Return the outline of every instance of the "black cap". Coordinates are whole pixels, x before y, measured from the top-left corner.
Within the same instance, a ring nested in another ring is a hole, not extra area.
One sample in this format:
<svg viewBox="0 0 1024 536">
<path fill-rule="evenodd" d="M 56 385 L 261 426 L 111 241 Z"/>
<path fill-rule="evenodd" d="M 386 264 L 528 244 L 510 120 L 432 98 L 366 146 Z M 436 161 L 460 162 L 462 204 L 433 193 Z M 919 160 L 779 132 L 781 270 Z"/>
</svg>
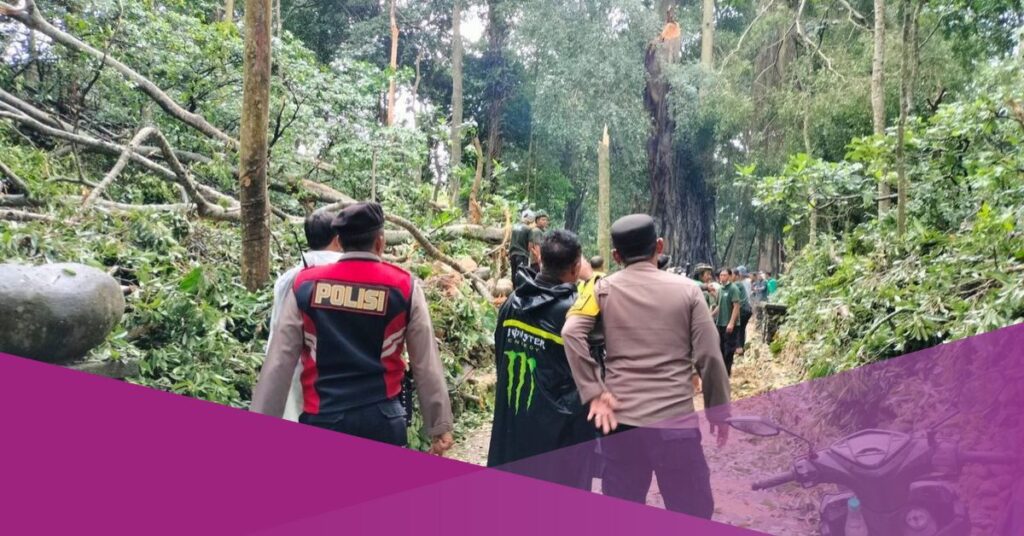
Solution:
<svg viewBox="0 0 1024 536">
<path fill-rule="evenodd" d="M 384 213 L 380 204 L 375 202 L 367 202 L 350 205 L 341 210 L 337 217 L 333 220 L 332 227 L 339 235 L 361 235 L 380 230 L 384 224 Z"/>
<path fill-rule="evenodd" d="M 654 254 L 658 237 L 653 218 L 646 214 L 632 214 L 618 219 L 611 226 L 611 237 L 613 245 L 626 264 L 648 259 Z"/>
</svg>

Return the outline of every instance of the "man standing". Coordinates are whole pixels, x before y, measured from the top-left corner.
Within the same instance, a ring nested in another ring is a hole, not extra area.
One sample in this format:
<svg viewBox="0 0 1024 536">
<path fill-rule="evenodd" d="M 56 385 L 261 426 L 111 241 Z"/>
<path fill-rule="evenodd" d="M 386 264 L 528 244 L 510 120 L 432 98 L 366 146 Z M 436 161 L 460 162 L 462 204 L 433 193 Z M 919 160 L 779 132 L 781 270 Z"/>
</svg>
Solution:
<svg viewBox="0 0 1024 536">
<path fill-rule="evenodd" d="M 635 214 L 618 219 L 611 227 L 614 259 L 626 268 L 597 281 L 591 293 L 579 295 L 562 330 L 569 362 L 582 399 L 589 407 L 588 419 L 605 433 L 622 431 L 600 440 L 606 463 L 602 481 L 604 494 L 644 504 L 653 473 L 657 475 L 659 487 L 668 510 L 710 519 L 714 508 L 709 472 L 700 442 L 700 433 L 693 405 L 694 387 L 690 380 L 695 371 L 702 375 L 707 414 L 722 446 L 729 435 L 723 407 L 729 400 L 728 379 L 718 346 L 718 337 L 698 286 L 686 278 L 657 270 L 656 262 L 665 245 L 657 236 L 653 219 L 646 214 Z M 599 367 L 590 354 L 588 336 L 600 314 L 606 341 L 605 378 L 602 382 Z"/>
<path fill-rule="evenodd" d="M 417 390 L 427 433 L 432 438 L 431 453 L 441 454 L 451 446 L 453 421 L 442 367 L 424 294 L 409 272 L 380 260 L 385 245 L 383 211 L 378 203 L 360 203 L 344 208 L 331 224 L 345 252 L 338 262 L 301 271 L 281 305 L 281 313 L 253 396 L 252 411 L 277 416 L 282 416 L 291 375 L 301 355 L 302 370 L 303 410 L 298 422 L 404 447 L 407 440 L 405 413 L 399 399 L 406 367 L 401 355 L 407 343 L 409 347 L 409 362 L 417 381 Z"/>
<path fill-rule="evenodd" d="M 533 212 L 529 210 L 525 210 L 522 214 L 520 223 L 514 226 L 510 237 L 508 253 L 511 273 L 510 278 L 515 286 L 517 283 L 517 277 L 520 267 L 529 266 L 531 252 L 530 245 L 530 241 L 532 230 L 531 226 L 534 222 L 535 218 Z"/>
<path fill-rule="evenodd" d="M 731 376 L 731 371 L 735 350 L 736 337 L 735 331 L 739 321 L 741 305 L 739 293 L 733 281 L 733 271 L 728 268 L 722 268 L 719 272 L 719 282 L 721 287 L 718 292 L 718 303 L 712 313 L 714 315 L 720 342 L 720 349 L 728 375 Z"/>
<path fill-rule="evenodd" d="M 304 233 L 310 250 L 303 255 L 302 263 L 290 269 L 277 279 L 274 286 L 274 299 L 269 326 L 270 334 L 267 345 L 268 349 L 280 315 L 282 305 L 288 293 L 290 293 L 296 276 L 304 268 L 324 265 L 336 262 L 341 257 L 341 248 L 337 235 L 331 226 L 337 212 L 317 210 L 306 218 L 304 224 Z M 300 380 L 301 364 L 296 365 L 283 416 L 286 420 L 297 421 L 302 411 L 302 390 Z"/>
<path fill-rule="evenodd" d="M 560 335 L 568 311 L 576 299 L 576 287 L 581 265 L 581 247 L 575 235 L 569 231 L 559 230 L 547 236 L 541 246 L 542 270 L 535 279 L 524 282 L 503 305 L 499 313 L 495 339 L 497 378 L 493 425 L 487 463 L 489 467 L 500 466 L 594 439 L 595 431 L 589 424 L 569 367 Z M 566 456 L 555 453 L 513 466 L 512 471 L 583 489 L 590 489 L 589 457 L 576 452 Z"/>
<path fill-rule="evenodd" d="M 716 306 L 718 297 L 718 286 L 714 282 L 712 273 L 713 271 L 712 266 L 702 263 L 697 265 L 694 276 L 695 280 L 698 281 L 698 286 L 702 292 L 709 311 L 713 310 Z"/>
<path fill-rule="evenodd" d="M 741 265 L 734 270 L 733 279 L 734 283 L 740 295 L 740 315 L 738 324 L 736 324 L 736 355 L 743 355 L 745 347 L 747 325 L 753 313 L 752 302 L 752 284 L 749 278 L 749 273 L 746 267 Z"/>
<path fill-rule="evenodd" d="M 549 221 L 548 215 L 545 211 L 541 210 L 536 212 L 535 217 L 535 223 L 534 227 L 531 231 L 529 241 L 529 247 L 531 255 L 531 263 L 530 268 L 536 273 L 540 272 L 541 253 L 540 248 L 545 236 Z"/>
</svg>

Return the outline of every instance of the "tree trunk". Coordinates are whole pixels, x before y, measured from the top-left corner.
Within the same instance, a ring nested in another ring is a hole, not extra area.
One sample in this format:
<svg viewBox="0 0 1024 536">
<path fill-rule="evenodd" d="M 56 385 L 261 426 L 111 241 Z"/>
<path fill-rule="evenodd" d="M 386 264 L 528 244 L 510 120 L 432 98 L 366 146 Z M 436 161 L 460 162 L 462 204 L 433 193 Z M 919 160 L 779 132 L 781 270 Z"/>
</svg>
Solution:
<svg viewBox="0 0 1024 536">
<path fill-rule="evenodd" d="M 223 18 L 222 20 L 226 22 L 233 22 L 234 18 L 235 4 L 235 0 L 225 0 Z"/>
<path fill-rule="evenodd" d="M 598 146 L 598 205 L 598 250 L 605 259 L 611 259 L 610 234 L 610 141 L 607 126 L 605 126 L 602 138 Z"/>
<path fill-rule="evenodd" d="M 885 0 L 874 0 L 874 48 L 872 65 L 871 88 L 871 97 L 873 124 L 873 132 L 877 135 L 884 135 L 885 127 L 884 78 L 885 32 Z M 890 208 L 891 204 L 890 200 L 891 190 L 883 175 L 878 188 L 878 211 L 881 218 Z"/>
<path fill-rule="evenodd" d="M 484 176 L 494 189 L 493 162 L 501 157 L 502 139 L 501 134 L 502 122 L 508 90 L 507 86 L 509 76 L 504 50 L 508 34 L 508 24 L 503 9 L 503 0 L 488 0 L 488 24 L 487 28 L 488 48 L 484 55 L 484 67 L 488 74 L 483 98 L 487 103 L 487 140 Z"/>
<path fill-rule="evenodd" d="M 897 215 L 897 235 L 901 237 L 906 233 L 906 223 L 909 183 L 906 168 L 905 139 L 905 130 L 910 108 L 912 104 L 914 79 L 916 75 L 916 55 L 917 39 L 916 35 L 917 19 L 921 4 L 910 0 L 903 0 L 901 5 L 902 17 L 902 43 L 900 70 L 900 112 L 897 133 L 898 196 Z"/>
<path fill-rule="evenodd" d="M 240 129 L 240 164 L 239 169 L 243 248 L 242 255 L 242 280 L 248 290 L 255 291 L 264 285 L 269 278 L 270 264 L 270 231 L 268 223 L 269 207 L 267 188 L 269 109 L 271 65 L 271 0 L 246 0 L 244 19 L 245 34 L 243 88 L 243 100 Z"/>
<path fill-rule="evenodd" d="M 273 0 L 273 7 L 274 11 L 273 15 L 274 27 L 274 35 L 280 37 L 282 32 L 282 27 L 283 23 L 282 21 L 281 0 Z"/>
<path fill-rule="evenodd" d="M 461 18 L 462 0 L 455 0 L 453 8 L 452 37 L 452 116 L 450 128 L 450 165 L 449 178 L 451 205 L 456 207 L 459 197 L 459 191 L 461 187 L 456 171 L 462 160 L 462 149 L 460 129 L 463 121 L 463 79 L 462 72 L 463 46 L 461 32 Z"/>
<path fill-rule="evenodd" d="M 701 31 L 701 65 L 710 70 L 714 68 L 713 57 L 713 51 L 715 24 L 715 0 L 703 0 L 703 13 Z"/>
<path fill-rule="evenodd" d="M 397 82 L 397 61 L 399 30 L 397 25 L 396 12 L 396 0 L 391 0 L 390 5 L 390 34 L 391 38 L 390 57 L 390 69 L 389 86 L 387 100 L 386 125 L 391 127 L 394 123 L 395 117 Z"/>
<path fill-rule="evenodd" d="M 648 45 L 645 60 L 647 81 L 644 92 L 645 107 L 652 118 L 652 132 L 647 144 L 648 166 L 651 194 L 650 213 L 659 226 L 660 236 L 665 239 L 667 252 L 682 263 L 714 262 L 713 234 L 714 216 L 714 196 L 705 179 L 713 162 L 713 125 L 704 124 L 697 127 L 692 138 L 676 145 L 676 124 L 671 114 L 668 98 L 670 87 L 662 68 L 677 57 L 681 37 L 678 25 L 671 21 L 665 27 L 661 36 Z"/>
</svg>

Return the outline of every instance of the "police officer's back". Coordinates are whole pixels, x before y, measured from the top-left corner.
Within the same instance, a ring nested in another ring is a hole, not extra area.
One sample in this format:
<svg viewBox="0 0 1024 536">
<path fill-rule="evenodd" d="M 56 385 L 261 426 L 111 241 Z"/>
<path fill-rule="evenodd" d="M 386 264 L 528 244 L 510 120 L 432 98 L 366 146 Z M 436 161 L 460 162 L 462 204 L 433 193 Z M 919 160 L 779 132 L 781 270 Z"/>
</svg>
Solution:
<svg viewBox="0 0 1024 536">
<path fill-rule="evenodd" d="M 406 444 L 405 413 L 398 399 L 405 374 L 404 349 L 408 344 L 410 366 L 417 379 L 417 389 L 427 434 L 435 439 L 432 451 L 442 453 L 451 443 L 452 418 L 447 389 L 424 294 L 414 278 L 403 269 L 380 260 L 384 248 L 383 211 L 376 202 L 345 207 L 334 221 L 344 253 L 337 263 L 307 269 L 300 272 L 285 299 L 253 397 L 252 411 L 278 416 L 282 414 L 291 373 L 299 359 L 302 363 L 303 411 L 300 422 L 397 445 Z"/>
</svg>

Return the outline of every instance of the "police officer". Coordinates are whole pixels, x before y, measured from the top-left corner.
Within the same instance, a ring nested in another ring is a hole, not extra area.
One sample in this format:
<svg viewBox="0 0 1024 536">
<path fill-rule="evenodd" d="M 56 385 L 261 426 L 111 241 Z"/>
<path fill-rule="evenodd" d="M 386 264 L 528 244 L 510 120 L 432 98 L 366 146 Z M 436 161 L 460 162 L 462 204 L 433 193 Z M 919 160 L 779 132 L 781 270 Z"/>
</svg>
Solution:
<svg viewBox="0 0 1024 536">
<path fill-rule="evenodd" d="M 644 504 L 654 473 L 667 509 L 709 519 L 714 509 L 709 472 L 701 445 L 693 401 L 695 389 L 691 379 L 695 371 L 701 373 L 706 412 L 721 447 L 727 438 L 728 427 L 724 422 L 729 395 L 728 378 L 719 348 L 717 332 L 699 287 L 687 278 L 657 270 L 657 260 L 665 245 L 657 235 L 653 218 L 644 214 L 635 214 L 618 219 L 611 227 L 614 259 L 626 268 L 597 281 L 592 291 L 582 293 L 570 311 L 562 333 L 568 360 L 583 403 L 589 406 L 589 419 L 607 435 L 600 441 L 605 463 L 602 484 L 604 494 Z M 601 315 L 606 349 L 603 381 L 600 367 L 591 354 L 589 334 Z"/>
<path fill-rule="evenodd" d="M 400 446 L 406 445 L 405 412 L 399 400 L 405 373 L 404 348 L 409 345 L 409 363 L 417 381 L 417 391 L 427 433 L 432 439 L 431 452 L 439 455 L 451 447 L 453 422 L 447 388 L 425 297 L 415 279 L 403 269 L 380 260 L 385 246 L 383 209 L 378 203 L 360 203 L 344 208 L 333 222 L 344 253 L 337 262 L 300 271 L 285 299 L 253 397 L 252 411 L 280 417 L 283 413 L 289 384 L 296 362 L 302 362 L 303 410 L 299 422 Z"/>
</svg>

